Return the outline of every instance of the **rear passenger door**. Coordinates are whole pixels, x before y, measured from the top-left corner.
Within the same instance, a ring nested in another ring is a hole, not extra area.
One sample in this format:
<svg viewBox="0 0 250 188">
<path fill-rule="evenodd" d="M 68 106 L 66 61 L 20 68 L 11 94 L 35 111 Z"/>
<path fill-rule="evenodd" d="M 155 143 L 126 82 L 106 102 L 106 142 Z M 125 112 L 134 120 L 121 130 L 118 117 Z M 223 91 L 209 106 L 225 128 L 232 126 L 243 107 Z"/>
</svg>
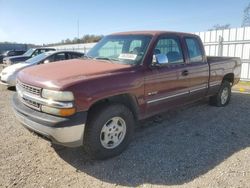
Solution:
<svg viewBox="0 0 250 188">
<path fill-rule="evenodd" d="M 188 63 L 186 69 L 187 75 L 186 77 L 189 83 L 190 98 L 190 102 L 191 101 L 197 100 L 205 96 L 207 91 L 209 78 L 209 66 L 206 61 L 205 56 L 201 42 L 198 38 L 194 37 L 184 37 L 184 43 L 186 47 Z"/>
</svg>

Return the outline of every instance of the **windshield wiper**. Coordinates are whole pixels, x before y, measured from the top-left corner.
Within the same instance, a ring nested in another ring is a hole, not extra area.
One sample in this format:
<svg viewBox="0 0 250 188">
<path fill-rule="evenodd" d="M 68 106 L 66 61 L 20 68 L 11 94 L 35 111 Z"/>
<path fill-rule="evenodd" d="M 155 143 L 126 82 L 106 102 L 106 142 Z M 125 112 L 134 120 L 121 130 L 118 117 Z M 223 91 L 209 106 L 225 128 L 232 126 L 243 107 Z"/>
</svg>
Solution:
<svg viewBox="0 0 250 188">
<path fill-rule="evenodd" d="M 119 59 L 112 58 L 104 57 L 95 57 L 94 59 L 98 60 L 102 60 L 115 61 L 119 61 Z"/>
<path fill-rule="evenodd" d="M 80 58 L 94 59 L 93 58 L 92 56 L 89 56 L 85 54 L 85 55 Z"/>
</svg>

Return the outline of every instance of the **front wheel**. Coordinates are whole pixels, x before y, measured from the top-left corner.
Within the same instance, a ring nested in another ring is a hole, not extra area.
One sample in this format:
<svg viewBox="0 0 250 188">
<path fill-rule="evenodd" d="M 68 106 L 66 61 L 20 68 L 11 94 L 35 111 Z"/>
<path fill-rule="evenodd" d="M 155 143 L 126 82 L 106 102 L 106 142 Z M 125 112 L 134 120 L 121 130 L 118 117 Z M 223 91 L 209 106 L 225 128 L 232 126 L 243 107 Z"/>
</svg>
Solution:
<svg viewBox="0 0 250 188">
<path fill-rule="evenodd" d="M 121 153 L 128 145 L 132 137 L 134 128 L 134 117 L 132 113 L 126 106 L 119 104 L 107 104 L 100 106 L 95 109 L 91 112 L 89 121 L 87 123 L 85 132 L 84 137 L 84 141 L 83 145 L 92 158 L 99 159 L 103 159 L 115 156 Z"/>
<path fill-rule="evenodd" d="M 220 107 L 226 106 L 229 102 L 231 97 L 231 86 L 230 82 L 226 81 L 223 81 L 220 88 L 219 93 L 218 91 L 217 95 L 210 97 L 210 104 Z"/>
</svg>

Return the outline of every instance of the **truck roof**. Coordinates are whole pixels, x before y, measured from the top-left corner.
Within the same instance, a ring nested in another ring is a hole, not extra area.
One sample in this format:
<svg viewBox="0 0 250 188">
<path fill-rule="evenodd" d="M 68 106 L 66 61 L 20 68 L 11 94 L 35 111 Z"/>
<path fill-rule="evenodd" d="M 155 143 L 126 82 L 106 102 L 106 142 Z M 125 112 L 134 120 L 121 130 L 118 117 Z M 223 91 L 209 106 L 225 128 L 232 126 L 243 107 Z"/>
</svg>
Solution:
<svg viewBox="0 0 250 188">
<path fill-rule="evenodd" d="M 189 33 L 180 32 L 168 31 L 152 30 L 148 30 L 150 31 L 134 31 L 120 32 L 114 33 L 110 35 L 157 35 L 168 34 L 183 35 L 187 35 L 196 36 L 195 34 Z"/>
</svg>

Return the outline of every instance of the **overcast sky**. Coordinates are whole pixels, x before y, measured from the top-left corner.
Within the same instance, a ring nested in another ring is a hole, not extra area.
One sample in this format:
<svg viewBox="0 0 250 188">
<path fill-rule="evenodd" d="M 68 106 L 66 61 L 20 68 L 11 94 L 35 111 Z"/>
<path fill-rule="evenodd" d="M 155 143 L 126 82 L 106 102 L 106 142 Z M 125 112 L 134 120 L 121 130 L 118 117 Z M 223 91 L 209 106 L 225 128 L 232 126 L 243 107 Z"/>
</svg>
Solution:
<svg viewBox="0 0 250 188">
<path fill-rule="evenodd" d="M 181 0 L 170 1 L 162 0 L 109 0 L 102 1 L 92 0 L 85 1 L 81 0 L 39 0 L 0 0 L 0 42 L 5 41 L 27 43 L 42 44 L 58 42 L 64 39 L 77 37 L 77 20 L 79 20 L 79 32 L 80 36 L 87 34 L 107 34 L 118 31 L 139 30 L 170 30 L 188 32 L 205 31 L 216 24 L 231 24 L 232 27 L 240 27 L 242 20 L 244 8 L 250 3 L 250 0 L 210 0 L 208 1 L 194 0 L 185 1 Z"/>
</svg>

